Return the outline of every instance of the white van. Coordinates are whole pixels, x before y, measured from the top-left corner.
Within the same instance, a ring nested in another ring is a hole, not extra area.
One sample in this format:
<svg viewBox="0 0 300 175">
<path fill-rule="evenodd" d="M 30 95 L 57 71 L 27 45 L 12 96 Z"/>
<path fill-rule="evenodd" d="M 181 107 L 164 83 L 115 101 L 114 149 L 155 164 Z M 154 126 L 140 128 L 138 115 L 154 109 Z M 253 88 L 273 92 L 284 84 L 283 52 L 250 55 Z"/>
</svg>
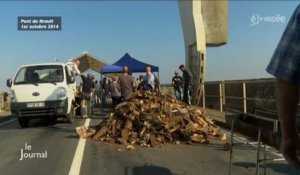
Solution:
<svg viewBox="0 0 300 175">
<path fill-rule="evenodd" d="M 35 118 L 47 118 L 56 120 L 59 117 L 65 117 L 70 124 L 74 121 L 75 113 L 75 103 L 76 87 L 75 76 L 71 67 L 63 63 L 49 63 L 45 64 L 34 64 L 21 66 L 13 79 L 7 79 L 7 86 L 11 88 L 11 112 L 13 116 L 17 116 L 21 127 L 27 127 L 30 119 Z"/>
</svg>

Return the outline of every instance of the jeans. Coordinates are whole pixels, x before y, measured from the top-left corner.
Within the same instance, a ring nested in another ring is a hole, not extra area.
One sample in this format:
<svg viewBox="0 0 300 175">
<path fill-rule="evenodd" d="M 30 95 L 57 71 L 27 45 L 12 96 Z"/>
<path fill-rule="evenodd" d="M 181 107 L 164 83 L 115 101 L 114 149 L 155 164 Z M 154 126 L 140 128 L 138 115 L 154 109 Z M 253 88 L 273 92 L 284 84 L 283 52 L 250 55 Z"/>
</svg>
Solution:
<svg viewBox="0 0 300 175">
<path fill-rule="evenodd" d="M 183 95 L 183 100 L 186 104 L 191 105 L 191 86 L 189 85 L 184 85 L 183 92 L 184 90 Z"/>
<path fill-rule="evenodd" d="M 144 90 L 149 91 L 153 91 L 153 87 L 149 84 L 145 84 Z"/>
<path fill-rule="evenodd" d="M 91 102 L 90 100 L 82 99 L 81 102 L 81 116 L 83 117 L 87 115 L 88 116 L 90 116 L 92 114 L 91 109 Z"/>
<path fill-rule="evenodd" d="M 107 97 L 105 93 L 103 93 L 101 97 L 102 107 L 106 107 L 106 97 Z"/>
<path fill-rule="evenodd" d="M 180 87 L 178 88 L 174 88 L 176 99 L 181 101 L 182 99 L 183 91 L 182 93 L 182 88 Z"/>
</svg>

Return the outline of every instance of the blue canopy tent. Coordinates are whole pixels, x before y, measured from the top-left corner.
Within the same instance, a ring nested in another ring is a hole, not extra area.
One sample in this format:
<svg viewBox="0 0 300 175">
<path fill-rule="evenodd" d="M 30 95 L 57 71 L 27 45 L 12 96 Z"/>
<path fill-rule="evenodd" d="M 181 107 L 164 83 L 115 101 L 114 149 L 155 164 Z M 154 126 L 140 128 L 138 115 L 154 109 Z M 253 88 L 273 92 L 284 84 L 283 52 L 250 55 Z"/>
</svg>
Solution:
<svg viewBox="0 0 300 175">
<path fill-rule="evenodd" d="M 159 67 L 144 63 L 144 62 L 139 61 L 136 59 L 132 57 L 127 53 L 116 62 L 114 64 L 102 67 L 101 73 L 103 74 L 108 73 L 118 73 L 122 72 L 122 68 L 125 66 L 127 66 L 130 72 L 134 73 L 141 72 L 145 72 L 147 66 L 150 66 L 153 72 L 159 72 Z"/>
<path fill-rule="evenodd" d="M 120 66 L 118 66 L 113 64 L 111 65 L 103 66 L 101 70 L 101 72 L 102 74 L 107 73 L 117 73 L 122 72 L 122 69 L 124 69 Z"/>
<path fill-rule="evenodd" d="M 158 74 L 158 80 L 159 78 L 159 67 L 155 66 L 139 61 L 136 59 L 132 57 L 127 53 L 125 53 L 125 55 L 118 60 L 118 61 L 111 65 L 103 66 L 100 72 L 101 72 L 101 81 L 102 79 L 103 74 L 114 73 L 120 73 L 123 71 L 123 67 L 126 66 L 128 67 L 129 72 L 133 73 L 137 73 L 146 72 L 146 67 L 149 66 L 151 67 L 152 72 L 157 72 Z"/>
<path fill-rule="evenodd" d="M 116 62 L 115 61 L 114 65 L 122 66 L 120 67 L 127 66 L 130 72 L 145 72 L 146 67 L 149 66 L 150 66 L 153 72 L 159 72 L 159 68 L 156 66 L 151 65 L 143 62 L 139 61 L 136 59 L 132 57 L 127 53 L 125 55 Z"/>
</svg>

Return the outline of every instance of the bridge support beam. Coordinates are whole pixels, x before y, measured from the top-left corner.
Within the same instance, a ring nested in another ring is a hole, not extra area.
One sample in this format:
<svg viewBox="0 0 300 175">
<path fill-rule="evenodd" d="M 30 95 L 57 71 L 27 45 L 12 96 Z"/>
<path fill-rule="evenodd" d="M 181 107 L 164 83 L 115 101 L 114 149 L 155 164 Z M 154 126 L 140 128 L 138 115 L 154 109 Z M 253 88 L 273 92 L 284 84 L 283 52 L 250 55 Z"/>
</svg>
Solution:
<svg viewBox="0 0 300 175">
<path fill-rule="evenodd" d="M 183 0 L 179 0 L 179 9 L 182 25 L 184 39 L 185 49 L 185 64 L 193 74 L 192 97 L 192 103 L 197 105 L 202 101 L 200 101 L 202 93 L 202 85 L 204 81 L 205 76 L 206 62 L 206 46 L 212 47 L 221 45 L 226 44 L 227 40 L 227 1 L 209 0 L 211 1 L 191 0 L 187 1 Z"/>
</svg>

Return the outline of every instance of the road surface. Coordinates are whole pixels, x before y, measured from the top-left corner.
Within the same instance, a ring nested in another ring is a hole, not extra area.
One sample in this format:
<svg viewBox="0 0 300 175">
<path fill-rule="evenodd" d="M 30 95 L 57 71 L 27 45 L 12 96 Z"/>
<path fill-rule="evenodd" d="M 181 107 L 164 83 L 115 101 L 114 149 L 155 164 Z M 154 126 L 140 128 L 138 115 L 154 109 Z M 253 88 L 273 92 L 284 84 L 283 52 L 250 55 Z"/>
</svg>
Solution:
<svg viewBox="0 0 300 175">
<path fill-rule="evenodd" d="M 224 175 L 229 173 L 229 152 L 222 149 L 223 147 L 222 143 L 215 143 L 207 145 L 165 145 L 160 148 L 141 148 L 131 151 L 126 151 L 123 146 L 119 145 L 99 142 L 95 142 L 90 139 L 78 139 L 75 132 L 74 127 L 86 124 L 92 126 L 98 124 L 101 120 L 101 116 L 86 120 L 77 118 L 73 124 L 66 123 L 60 119 L 56 124 L 50 124 L 46 121 L 40 120 L 31 121 L 29 128 L 21 129 L 15 119 L 0 123 L 0 174 L 7 175 L 21 174 L 24 175 L 63 175 L 67 174 L 96 175 Z M 255 172 L 256 151 L 254 146 L 246 145 L 240 140 L 235 140 L 236 143 L 234 148 L 232 174 L 235 175 L 253 175 Z M 274 175 L 279 175 L 286 174 L 295 175 L 300 173 L 291 168 L 282 160 L 277 162 L 271 162 L 266 164 L 267 169 L 267 174 Z M 277 156 L 270 152 L 267 158 L 280 158 L 280 155 Z M 33 156 L 33 158 L 26 158 L 26 156 Z M 263 167 L 260 172 L 263 173 Z"/>
</svg>

